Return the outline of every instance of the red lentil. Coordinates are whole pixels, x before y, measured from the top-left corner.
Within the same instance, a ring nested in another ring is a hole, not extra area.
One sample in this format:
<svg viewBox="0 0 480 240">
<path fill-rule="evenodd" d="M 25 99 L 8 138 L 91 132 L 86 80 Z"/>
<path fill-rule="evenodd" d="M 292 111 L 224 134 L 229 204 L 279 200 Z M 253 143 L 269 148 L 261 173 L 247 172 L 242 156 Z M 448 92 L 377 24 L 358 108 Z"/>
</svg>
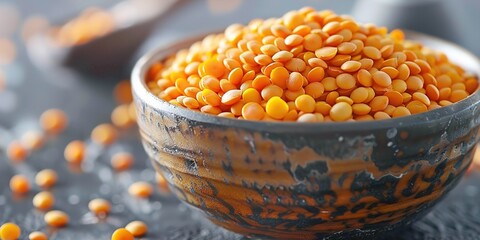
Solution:
<svg viewBox="0 0 480 240">
<path fill-rule="evenodd" d="M 10 180 L 10 181 L 9 185 L 12 192 L 20 194 L 25 194 L 29 192 L 30 190 L 30 185 L 29 181 L 25 176 L 21 175 L 14 175 Z"/>
<path fill-rule="evenodd" d="M 19 226 L 14 223 L 8 222 L 9 223 L 4 223 L 4 224 L 0 226 L 0 239 L 5 240 L 12 240 L 19 239 L 19 238 L 21 234 L 21 230 Z"/>
<path fill-rule="evenodd" d="M 57 134 L 63 131 L 66 127 L 68 123 L 68 119 L 66 115 L 62 110 L 56 109 L 52 109 L 45 111 L 40 117 L 40 124 L 44 130 L 48 133 L 55 134 Z"/>
</svg>

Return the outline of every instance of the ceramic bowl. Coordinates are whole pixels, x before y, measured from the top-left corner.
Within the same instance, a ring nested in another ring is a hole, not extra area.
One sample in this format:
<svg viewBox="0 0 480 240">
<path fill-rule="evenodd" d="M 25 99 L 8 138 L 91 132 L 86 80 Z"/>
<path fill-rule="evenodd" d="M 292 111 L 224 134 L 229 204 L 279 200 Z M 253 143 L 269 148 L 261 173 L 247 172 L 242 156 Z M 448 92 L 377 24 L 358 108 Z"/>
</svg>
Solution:
<svg viewBox="0 0 480 240">
<path fill-rule="evenodd" d="M 372 239 L 409 224 L 423 216 L 457 184 L 471 162 L 475 146 L 479 142 L 480 110 L 480 91 L 460 102 L 425 113 L 389 120 L 361 122 L 317 123 L 257 122 L 217 117 L 174 106 L 156 97 L 147 90 L 144 77 L 150 65 L 201 39 L 197 37 L 162 47 L 149 53 L 140 60 L 133 71 L 132 82 L 139 126 L 144 146 L 157 171 L 164 175 L 178 198 L 203 212 L 211 221 L 229 230 L 252 237 L 283 239 L 350 239 L 355 238 Z M 480 61 L 465 50 L 453 44 L 431 37 L 415 33 L 408 33 L 406 37 L 422 42 L 426 45 L 445 52 L 453 61 L 476 74 L 480 73 Z"/>
</svg>

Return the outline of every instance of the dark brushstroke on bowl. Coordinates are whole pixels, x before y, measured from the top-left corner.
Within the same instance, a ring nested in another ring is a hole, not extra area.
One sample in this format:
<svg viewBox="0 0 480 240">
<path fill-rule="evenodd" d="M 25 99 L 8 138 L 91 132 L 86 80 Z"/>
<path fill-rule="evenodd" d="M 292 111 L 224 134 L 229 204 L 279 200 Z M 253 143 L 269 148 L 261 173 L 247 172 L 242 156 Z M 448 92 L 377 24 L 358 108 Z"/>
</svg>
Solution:
<svg viewBox="0 0 480 240">
<path fill-rule="evenodd" d="M 133 72 L 132 83 L 139 124 L 144 146 L 156 169 L 166 177 L 174 192 L 181 200 L 201 210 L 216 224 L 247 236 L 290 239 L 349 239 L 353 238 L 370 239 L 386 234 L 409 224 L 426 214 L 441 198 L 455 186 L 471 162 L 475 146 L 479 142 L 480 114 L 480 91 L 466 99 L 450 106 L 407 117 L 380 121 L 337 123 L 315 123 L 301 124 L 281 122 L 255 122 L 224 118 L 203 114 L 174 106 L 152 95 L 145 86 L 144 75 L 151 64 L 194 42 L 198 37 L 161 48 L 149 54 L 139 61 Z M 419 40 L 435 49 L 439 49 L 462 60 L 459 64 L 476 74 L 480 73 L 480 62 L 466 51 L 450 43 L 417 33 L 408 33 L 409 38 Z"/>
</svg>

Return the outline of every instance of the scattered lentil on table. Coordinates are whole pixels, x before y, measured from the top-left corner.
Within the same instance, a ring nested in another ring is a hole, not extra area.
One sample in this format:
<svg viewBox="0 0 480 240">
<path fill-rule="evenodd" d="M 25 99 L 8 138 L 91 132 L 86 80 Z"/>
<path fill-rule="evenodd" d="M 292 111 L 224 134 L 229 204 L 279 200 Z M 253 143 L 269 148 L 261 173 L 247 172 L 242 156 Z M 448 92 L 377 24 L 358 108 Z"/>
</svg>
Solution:
<svg viewBox="0 0 480 240">
<path fill-rule="evenodd" d="M 148 229 L 148 227 L 144 222 L 140 221 L 132 221 L 125 226 L 125 229 L 131 233 L 134 237 L 139 237 L 143 236 L 147 233 Z"/>
<path fill-rule="evenodd" d="M 68 118 L 66 114 L 62 110 L 58 109 L 50 109 L 41 114 L 40 119 L 40 124 L 44 131 L 51 134 L 57 134 L 61 132 L 67 127 L 68 123 Z"/>
<path fill-rule="evenodd" d="M 113 143 L 117 140 L 117 136 L 118 134 L 116 128 L 110 124 L 104 123 L 106 124 L 101 124 L 97 126 L 92 130 L 91 137 L 92 141 L 98 144 L 103 145 L 109 145 Z"/>
<path fill-rule="evenodd" d="M 129 232 L 129 231 L 124 228 L 120 228 L 116 230 L 115 230 L 112 235 L 111 240 L 134 240 L 134 238 L 133 234 Z"/>
<path fill-rule="evenodd" d="M 38 231 L 36 231 L 29 234 L 29 240 L 48 240 L 48 238 L 46 234 Z"/>
<path fill-rule="evenodd" d="M 124 171 L 130 168 L 134 161 L 134 156 L 131 154 L 127 152 L 121 152 L 114 154 L 111 159 L 111 167 L 117 171 Z"/>
<path fill-rule="evenodd" d="M 64 152 L 64 156 L 67 161 L 71 163 L 77 164 L 82 162 L 85 156 L 86 147 L 84 142 L 82 141 L 77 140 L 70 142 L 65 148 Z"/>
<path fill-rule="evenodd" d="M 26 148 L 18 141 L 12 141 L 7 147 L 6 152 L 7 156 L 11 161 L 16 162 L 20 162 L 25 160 L 28 156 L 28 152 Z"/>
<path fill-rule="evenodd" d="M 48 240 L 48 238 L 46 234 L 38 231 L 35 231 L 29 234 L 29 240 Z"/>
<path fill-rule="evenodd" d="M 444 53 L 427 48 L 420 43 L 406 40 L 404 32 L 398 29 L 388 32 L 387 28 L 368 24 L 359 24 L 348 16 L 338 15 L 331 11 L 316 11 L 312 8 L 306 7 L 296 11 L 290 11 L 280 18 L 256 19 L 245 25 L 233 24 L 220 34 L 212 34 L 162 61 L 152 65 L 146 75 L 147 85 L 152 93 L 174 105 L 205 113 L 226 117 L 250 120 L 311 122 L 380 120 L 401 117 L 428 111 L 460 101 L 478 89 L 478 79 L 450 61 Z"/>
<path fill-rule="evenodd" d="M 153 192 L 153 188 L 151 184 L 147 182 L 139 181 L 139 182 L 132 183 L 128 189 L 129 194 L 136 197 L 143 198 L 148 198 Z"/>
<path fill-rule="evenodd" d="M 15 240 L 19 238 L 21 234 L 21 230 L 19 226 L 14 223 L 8 222 L 0 226 L 0 239 L 5 240 Z"/>
<path fill-rule="evenodd" d="M 25 194 L 29 192 L 30 190 L 30 184 L 28 178 L 23 175 L 18 174 L 18 175 L 13 176 L 10 180 L 10 183 L 9 183 L 11 191 L 18 194 Z"/>
<path fill-rule="evenodd" d="M 63 227 L 67 225 L 70 219 L 69 218 L 68 214 L 65 213 L 65 212 L 58 210 L 54 210 L 47 212 L 44 216 L 44 220 L 49 226 L 56 227 Z"/>
<path fill-rule="evenodd" d="M 33 205 L 38 209 L 43 210 L 48 210 L 52 208 L 55 202 L 55 199 L 53 194 L 49 192 L 45 191 L 41 192 L 40 192 L 35 195 L 32 200 Z"/>
<path fill-rule="evenodd" d="M 110 212 L 111 206 L 110 202 L 104 199 L 97 198 L 90 201 L 88 205 L 89 210 L 94 214 L 98 216 L 104 216 L 108 214 Z"/>
<path fill-rule="evenodd" d="M 35 177 L 35 182 L 39 187 L 46 188 L 50 188 L 54 186 L 56 184 L 58 177 L 57 173 L 54 170 L 50 169 L 45 169 L 38 172 Z"/>
</svg>

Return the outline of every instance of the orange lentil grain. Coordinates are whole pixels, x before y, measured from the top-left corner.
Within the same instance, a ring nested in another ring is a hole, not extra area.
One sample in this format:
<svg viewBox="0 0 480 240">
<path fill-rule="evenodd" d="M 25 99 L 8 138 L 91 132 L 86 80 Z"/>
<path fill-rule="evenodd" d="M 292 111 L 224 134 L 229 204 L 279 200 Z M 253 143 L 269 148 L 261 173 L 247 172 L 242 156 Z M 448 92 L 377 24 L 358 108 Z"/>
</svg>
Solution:
<svg viewBox="0 0 480 240">
<path fill-rule="evenodd" d="M 338 51 L 339 50 L 335 47 L 325 47 L 318 49 L 315 51 L 315 55 L 320 59 L 325 60 L 329 60 L 333 59 L 336 55 Z"/>
<path fill-rule="evenodd" d="M 133 101 L 132 90 L 131 85 L 129 80 L 123 80 L 116 85 L 114 89 L 114 95 L 117 102 L 121 104 L 125 104 L 130 103 Z M 160 68 L 162 67 L 160 66 L 159 66 Z"/>
<path fill-rule="evenodd" d="M 423 86 L 423 82 L 419 77 L 415 76 L 409 76 L 406 81 L 407 85 L 407 89 L 409 90 L 416 91 L 422 88 Z"/>
<path fill-rule="evenodd" d="M 328 67 L 327 63 L 323 60 L 315 57 L 311 57 L 313 58 L 308 59 L 308 65 L 312 67 L 320 67 L 324 69 Z"/>
<path fill-rule="evenodd" d="M 247 88 L 242 94 L 242 99 L 246 102 L 253 102 L 260 103 L 262 99 L 261 94 L 254 88 Z"/>
<path fill-rule="evenodd" d="M 134 235 L 126 229 L 124 228 L 119 228 L 114 231 L 112 235 L 111 240 L 134 240 Z"/>
<path fill-rule="evenodd" d="M 414 114 L 422 113 L 427 111 L 428 110 L 426 105 L 420 101 L 416 100 L 412 100 L 414 101 L 409 102 L 406 106 L 411 113 Z"/>
<path fill-rule="evenodd" d="M 8 158 L 13 161 L 16 162 L 24 161 L 28 156 L 28 152 L 27 150 L 20 142 L 16 141 L 12 141 L 7 147 L 6 152 Z"/>
<path fill-rule="evenodd" d="M 30 190 L 30 185 L 29 181 L 25 176 L 21 175 L 14 175 L 10 180 L 9 185 L 12 192 L 20 194 L 25 194 L 29 192 Z"/>
<path fill-rule="evenodd" d="M 121 152 L 114 154 L 111 158 L 110 163 L 113 169 L 114 169 L 117 171 L 124 171 L 130 168 L 132 165 L 134 161 L 134 156 L 131 154 L 127 152 Z"/>
<path fill-rule="evenodd" d="M 462 100 L 468 97 L 470 95 L 464 90 L 453 90 L 451 93 L 449 100 L 454 103 Z"/>
<path fill-rule="evenodd" d="M 393 105 L 393 106 L 397 107 L 403 104 L 403 97 L 401 93 L 397 91 L 389 91 L 385 93 L 384 96 L 387 96 L 389 100 L 389 104 Z"/>
<path fill-rule="evenodd" d="M 98 216 L 102 216 L 106 215 L 110 212 L 111 206 L 110 202 L 107 201 L 107 200 L 99 198 L 97 198 L 92 200 L 88 203 L 88 207 L 90 211 L 94 214 Z"/>
<path fill-rule="evenodd" d="M 241 83 L 243 76 L 243 70 L 241 68 L 237 67 L 232 70 L 231 71 L 228 76 L 228 79 L 232 84 L 237 85 Z"/>
<path fill-rule="evenodd" d="M 410 110 L 408 108 L 401 106 L 398 107 L 393 111 L 392 116 L 393 118 L 406 116 L 411 115 Z"/>
<path fill-rule="evenodd" d="M 270 80 L 271 78 L 272 83 L 284 89 L 286 88 L 287 81 L 289 78 L 290 74 L 286 68 L 282 67 L 278 67 L 274 69 L 273 69 L 270 75 Z"/>
<path fill-rule="evenodd" d="M 361 67 L 361 63 L 357 61 L 346 61 L 341 65 L 341 69 L 344 71 L 349 72 L 354 72 L 360 69 Z"/>
<path fill-rule="evenodd" d="M 266 113 L 271 117 L 275 119 L 281 119 L 285 117 L 289 110 L 288 104 L 281 98 L 277 96 L 276 96 L 269 99 L 266 105 Z"/>
<path fill-rule="evenodd" d="M 323 68 L 319 67 L 314 67 L 308 72 L 307 77 L 308 81 L 311 82 L 318 82 L 323 80 L 325 75 L 325 72 Z"/>
<path fill-rule="evenodd" d="M 44 135 L 40 132 L 36 131 L 26 131 L 22 136 L 21 142 L 24 147 L 29 150 L 37 150 L 41 148 L 44 144 L 45 139 Z"/>
<path fill-rule="evenodd" d="M 464 83 L 462 82 L 458 82 L 453 84 L 452 85 L 451 87 L 452 91 L 457 90 L 466 90 L 466 87 Z"/>
<path fill-rule="evenodd" d="M 230 81 L 226 79 L 223 79 L 219 81 L 221 91 L 226 92 L 230 90 L 236 89 L 236 86 L 230 82 Z M 190 96 L 191 97 L 195 97 L 197 92 L 195 89 L 195 93 Z"/>
<path fill-rule="evenodd" d="M 304 78 L 302 74 L 297 72 L 291 72 L 289 78 L 287 81 L 287 86 L 288 90 L 295 91 L 300 90 L 298 89 L 302 88 L 304 82 Z"/>
<path fill-rule="evenodd" d="M 225 93 L 222 97 L 221 100 L 222 103 L 228 105 L 232 105 L 236 103 L 241 100 L 242 95 L 242 91 L 240 90 L 236 90 L 236 89 L 234 90 L 230 90 L 226 92 Z"/>
<path fill-rule="evenodd" d="M 129 115 L 129 105 L 127 104 L 117 106 L 112 112 L 111 115 L 111 120 L 114 125 L 120 128 L 124 129 L 129 127 L 133 125 L 135 122 Z"/>
<path fill-rule="evenodd" d="M 209 59 L 203 63 L 203 70 L 207 75 L 211 75 L 218 78 L 219 77 L 221 77 L 224 73 L 225 69 L 223 64 L 218 61 L 214 59 Z"/>
<path fill-rule="evenodd" d="M 93 129 L 91 133 L 91 137 L 92 141 L 98 144 L 105 145 L 109 145 L 113 143 L 117 140 L 117 136 L 118 134 L 116 129 L 110 124 L 100 124 Z"/>
<path fill-rule="evenodd" d="M 299 112 L 300 111 L 308 113 L 311 113 L 315 111 L 315 99 L 311 96 L 307 94 L 304 94 L 296 98 L 295 103 L 296 108 Z"/>
<path fill-rule="evenodd" d="M 32 232 L 28 235 L 28 239 L 31 240 L 48 240 L 48 236 L 44 233 L 37 231 L 33 231 L 35 232 Z"/>
<path fill-rule="evenodd" d="M 40 124 L 46 133 L 57 134 L 63 131 L 66 127 L 68 123 L 68 119 L 66 115 L 62 110 L 58 109 L 49 109 L 41 114 L 40 119 Z"/>
<path fill-rule="evenodd" d="M 305 93 L 309 95 L 315 99 L 319 98 L 324 93 L 325 89 L 322 83 L 318 82 L 311 82 L 313 83 L 309 83 L 305 88 Z"/>
<path fill-rule="evenodd" d="M 333 105 L 330 111 L 330 116 L 333 121 L 345 121 L 351 118 L 352 116 L 353 111 L 352 106 L 347 103 L 343 102 L 340 102 Z"/>
<path fill-rule="evenodd" d="M 427 106 L 428 106 L 432 103 L 431 102 L 428 96 L 423 93 L 419 92 L 416 92 L 412 94 L 412 98 L 413 100 L 417 100 L 421 102 Z"/>
<path fill-rule="evenodd" d="M 441 100 L 439 103 L 440 106 L 449 106 L 449 105 L 453 104 L 453 103 L 447 100 Z"/>
<path fill-rule="evenodd" d="M 323 115 L 329 115 L 331 109 L 331 105 L 326 102 L 322 101 L 318 101 L 320 102 L 316 102 L 315 107 L 315 112 L 317 113 L 321 113 Z"/>
<path fill-rule="evenodd" d="M 388 106 L 389 102 L 389 98 L 386 96 L 377 96 L 372 99 L 372 100 L 369 104 L 369 105 L 371 108 L 372 112 L 382 111 L 383 110 Z"/>
<path fill-rule="evenodd" d="M 339 93 L 334 91 L 335 92 L 331 92 L 327 94 L 325 100 L 328 104 L 333 105 L 336 103 L 336 99 L 339 97 Z"/>
<path fill-rule="evenodd" d="M 408 87 L 406 82 L 403 80 L 402 80 L 397 79 L 392 81 L 392 89 L 398 92 L 402 93 L 406 91 Z"/>
<path fill-rule="evenodd" d="M 21 230 L 19 226 L 17 224 L 9 222 L 5 223 L 0 226 L 0 239 L 5 240 L 14 240 L 19 239 L 21 234 Z"/>
<path fill-rule="evenodd" d="M 85 154 L 86 147 L 84 143 L 81 141 L 76 140 L 69 143 L 66 147 L 64 151 L 64 156 L 67 161 L 73 163 L 79 163 L 83 161 Z"/>
<path fill-rule="evenodd" d="M 48 210 L 52 208 L 55 202 L 55 199 L 52 193 L 44 191 L 42 192 L 40 192 L 35 195 L 32 200 L 33 206 L 40 210 Z"/>
<path fill-rule="evenodd" d="M 377 60 L 381 58 L 382 56 L 380 50 L 374 47 L 370 46 L 367 46 L 363 48 L 363 54 L 368 57 L 374 60 Z"/>
<path fill-rule="evenodd" d="M 360 103 L 365 102 L 368 98 L 368 92 L 367 88 L 361 87 L 355 89 L 351 92 L 350 97 L 353 101 L 355 103 Z"/>
<path fill-rule="evenodd" d="M 373 81 L 377 84 L 382 87 L 387 87 L 391 85 L 392 81 L 390 76 L 386 73 L 382 71 L 378 71 L 373 74 L 372 75 Z"/>
<path fill-rule="evenodd" d="M 270 85 L 271 81 L 270 80 L 267 76 L 263 75 L 257 75 L 252 82 L 252 87 L 260 91 L 265 87 L 269 85 Z"/>
<path fill-rule="evenodd" d="M 288 51 L 283 50 L 276 53 L 272 56 L 272 60 L 273 60 L 277 62 L 286 62 L 290 60 L 294 57 L 294 54 Z"/>
<path fill-rule="evenodd" d="M 322 45 L 322 38 L 317 34 L 310 33 L 304 37 L 304 40 L 303 45 L 306 50 L 311 51 L 315 51 L 321 47 Z"/>
<path fill-rule="evenodd" d="M 35 183 L 39 186 L 43 188 L 48 188 L 52 187 L 57 183 L 58 177 L 57 173 L 54 170 L 50 169 L 45 169 L 38 172 L 35 177 Z"/>
<path fill-rule="evenodd" d="M 377 120 L 383 120 L 392 118 L 387 114 L 387 113 L 379 111 L 380 112 L 376 112 L 374 115 L 374 119 Z"/>
<path fill-rule="evenodd" d="M 369 87 L 372 86 L 373 82 L 372 76 L 371 73 L 364 69 L 360 69 L 357 74 L 357 77 L 358 81 L 361 85 L 365 87 Z"/>
<path fill-rule="evenodd" d="M 282 97 L 284 90 L 278 86 L 273 84 L 270 84 L 262 90 L 260 94 L 264 101 L 267 101 L 273 97 Z"/>
<path fill-rule="evenodd" d="M 350 105 L 352 105 L 354 103 L 352 99 L 346 96 L 340 96 L 336 98 L 335 101 L 336 103 L 341 102 L 345 102 L 349 104 Z"/>
<path fill-rule="evenodd" d="M 466 91 L 470 94 L 471 94 L 477 90 L 479 85 L 478 80 L 474 78 L 470 78 L 465 81 Z"/>
<path fill-rule="evenodd" d="M 369 113 L 370 113 L 371 109 L 372 108 L 368 105 L 363 103 L 357 103 L 352 105 L 352 110 L 355 115 L 365 115 Z"/>
<path fill-rule="evenodd" d="M 357 50 L 357 45 L 353 44 L 355 43 L 347 42 L 343 42 L 337 46 L 338 52 L 338 53 L 343 54 L 350 54 Z"/>
<path fill-rule="evenodd" d="M 249 102 L 242 106 L 242 117 L 247 120 L 262 120 L 265 116 L 265 111 L 261 105 L 256 102 Z"/>
<path fill-rule="evenodd" d="M 140 221 L 132 221 L 125 226 L 125 229 L 130 232 L 133 236 L 138 237 L 144 236 L 147 233 L 148 229 L 147 225 L 144 222 Z"/>
<path fill-rule="evenodd" d="M 285 68 L 291 72 L 301 72 L 305 70 L 306 68 L 306 64 L 303 59 L 297 58 L 292 58 L 292 59 L 285 63 Z"/>
<path fill-rule="evenodd" d="M 350 89 L 354 88 L 356 84 L 356 80 L 355 77 L 350 74 L 346 73 L 342 73 L 336 77 L 336 83 L 339 88 L 344 89 Z"/>
<path fill-rule="evenodd" d="M 139 182 L 132 183 L 128 189 L 128 193 L 133 196 L 134 196 L 141 198 L 148 198 L 153 192 L 153 188 L 150 183 L 139 181 Z"/>
<path fill-rule="evenodd" d="M 56 227 L 63 227 L 68 224 L 69 220 L 69 217 L 65 212 L 57 210 L 47 212 L 44 216 L 44 220 L 49 226 Z"/>
<path fill-rule="evenodd" d="M 439 91 L 439 98 L 437 99 L 442 100 L 446 100 L 450 98 L 452 92 L 451 88 L 445 87 L 447 88 L 441 88 Z"/>
</svg>

